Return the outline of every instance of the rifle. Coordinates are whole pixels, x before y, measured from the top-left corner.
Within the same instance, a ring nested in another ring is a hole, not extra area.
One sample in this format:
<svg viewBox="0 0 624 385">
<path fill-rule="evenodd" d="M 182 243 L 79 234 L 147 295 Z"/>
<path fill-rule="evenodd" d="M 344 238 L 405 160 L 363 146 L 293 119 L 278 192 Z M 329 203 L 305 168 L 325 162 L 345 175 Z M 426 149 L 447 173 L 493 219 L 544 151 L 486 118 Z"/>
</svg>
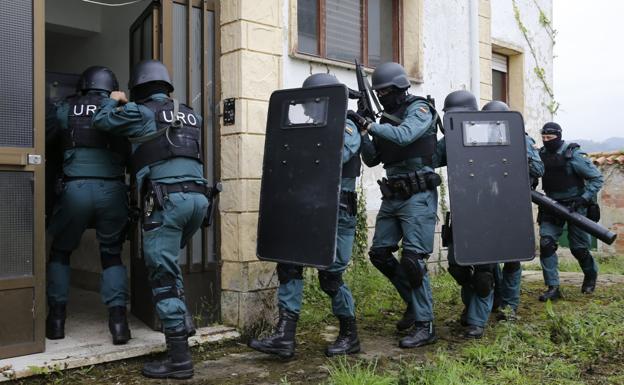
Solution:
<svg viewBox="0 0 624 385">
<path fill-rule="evenodd" d="M 380 104 L 372 90 L 365 73 L 362 65 L 355 58 L 356 76 L 358 87 L 358 91 L 350 90 L 350 97 L 358 100 L 358 114 L 375 121 L 380 114 L 382 109 Z M 375 107 L 373 107 L 373 102 L 375 103 Z"/>
</svg>

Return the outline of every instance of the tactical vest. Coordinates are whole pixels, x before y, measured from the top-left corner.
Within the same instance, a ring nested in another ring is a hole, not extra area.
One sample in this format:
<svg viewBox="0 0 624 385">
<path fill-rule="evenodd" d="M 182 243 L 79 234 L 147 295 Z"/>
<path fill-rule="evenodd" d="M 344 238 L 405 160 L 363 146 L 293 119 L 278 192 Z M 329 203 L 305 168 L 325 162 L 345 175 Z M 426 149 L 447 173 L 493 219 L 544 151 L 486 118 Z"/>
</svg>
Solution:
<svg viewBox="0 0 624 385">
<path fill-rule="evenodd" d="M 552 153 L 542 148 L 539 153 L 545 168 L 545 172 L 542 178 L 542 186 L 546 194 L 565 192 L 574 187 L 579 189 L 583 189 L 585 184 L 584 179 L 569 169 L 567 165 L 568 161 L 572 158 L 574 149 L 581 147 L 575 143 L 570 143 L 562 153 L 557 152 Z"/>
<path fill-rule="evenodd" d="M 151 164 L 177 157 L 181 157 L 193 159 L 203 164 L 202 135 L 200 119 L 191 108 L 183 104 L 179 105 L 178 117 L 181 127 L 173 127 L 172 123 L 176 120 L 174 116 L 174 102 L 170 99 L 166 100 L 148 100 L 140 104 L 148 108 L 154 113 L 157 130 L 160 134 L 155 135 L 150 139 L 140 144 L 133 153 L 131 159 L 131 168 L 134 173 Z"/>
<path fill-rule="evenodd" d="M 62 129 L 61 134 L 63 150 L 78 148 L 94 148 L 107 149 L 115 152 L 125 157 L 129 152 L 129 144 L 125 138 L 116 136 L 92 127 L 92 118 L 105 96 L 95 93 L 89 93 L 84 95 L 76 95 L 68 97 L 66 100 L 69 106 L 68 124 L 66 129 Z"/>
<path fill-rule="evenodd" d="M 435 151 L 437 141 L 436 132 L 419 138 L 405 147 L 398 144 L 375 135 L 373 140 L 379 154 L 381 162 L 386 165 L 418 157 L 422 158 L 424 165 L 432 166 L 432 157 Z M 435 109 L 427 99 L 409 94 L 398 110 L 391 114 L 402 121 L 408 106 L 417 101 L 425 101 L 432 112 L 434 112 L 434 118 L 431 123 L 436 125 L 437 119 Z M 401 124 L 386 117 L 382 117 L 379 122 L 382 124 L 388 123 L 394 126 Z"/>
</svg>

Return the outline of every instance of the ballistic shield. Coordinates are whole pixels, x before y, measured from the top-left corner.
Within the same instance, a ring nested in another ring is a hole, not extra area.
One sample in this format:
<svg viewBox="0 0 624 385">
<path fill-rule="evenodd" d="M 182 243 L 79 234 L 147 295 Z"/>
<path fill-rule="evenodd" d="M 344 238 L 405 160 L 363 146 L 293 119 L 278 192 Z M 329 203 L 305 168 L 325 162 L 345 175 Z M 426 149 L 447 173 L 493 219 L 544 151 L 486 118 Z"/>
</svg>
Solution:
<svg viewBox="0 0 624 385">
<path fill-rule="evenodd" d="M 459 265 L 476 265 L 502 262 L 531 260 L 535 254 L 535 244 L 524 126 L 521 114 L 513 111 L 455 111 L 446 113 L 444 117 L 453 241 L 456 261 Z"/>
<path fill-rule="evenodd" d="M 267 123 L 260 197 L 257 249 L 258 259 L 323 268 L 333 263 L 335 256 L 343 147 L 347 105 L 347 88 L 342 84 L 274 91 L 270 98 Z"/>
</svg>

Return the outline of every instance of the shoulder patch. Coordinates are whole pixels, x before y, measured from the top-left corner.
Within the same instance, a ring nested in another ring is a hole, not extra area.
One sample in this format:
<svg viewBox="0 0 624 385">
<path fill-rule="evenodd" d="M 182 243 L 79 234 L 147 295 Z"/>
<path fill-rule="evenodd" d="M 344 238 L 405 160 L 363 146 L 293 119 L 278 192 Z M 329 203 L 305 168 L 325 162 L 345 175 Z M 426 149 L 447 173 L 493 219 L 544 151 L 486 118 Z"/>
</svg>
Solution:
<svg viewBox="0 0 624 385">
<path fill-rule="evenodd" d="M 352 135 L 353 133 L 353 129 L 347 125 L 345 126 L 345 130 L 348 134 Z"/>
</svg>

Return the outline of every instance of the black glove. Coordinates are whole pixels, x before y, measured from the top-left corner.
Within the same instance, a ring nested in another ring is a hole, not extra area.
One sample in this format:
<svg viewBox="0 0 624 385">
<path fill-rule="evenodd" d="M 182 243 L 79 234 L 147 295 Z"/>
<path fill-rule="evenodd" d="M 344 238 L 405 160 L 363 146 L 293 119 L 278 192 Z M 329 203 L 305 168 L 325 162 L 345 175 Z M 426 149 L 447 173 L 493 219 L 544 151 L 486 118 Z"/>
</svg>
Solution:
<svg viewBox="0 0 624 385">
<path fill-rule="evenodd" d="M 347 118 L 351 120 L 356 126 L 360 132 L 363 131 L 367 130 L 371 122 L 371 121 L 351 110 L 347 110 Z"/>
<path fill-rule="evenodd" d="M 575 197 L 569 201 L 569 208 L 571 212 L 575 212 L 576 211 L 580 208 L 588 206 L 590 202 L 584 198 L 582 197 Z"/>
<path fill-rule="evenodd" d="M 358 110 L 357 108 L 357 112 L 359 115 L 363 115 L 365 113 L 366 109 L 364 102 L 362 99 L 363 98 L 358 98 L 357 104 Z"/>
</svg>

